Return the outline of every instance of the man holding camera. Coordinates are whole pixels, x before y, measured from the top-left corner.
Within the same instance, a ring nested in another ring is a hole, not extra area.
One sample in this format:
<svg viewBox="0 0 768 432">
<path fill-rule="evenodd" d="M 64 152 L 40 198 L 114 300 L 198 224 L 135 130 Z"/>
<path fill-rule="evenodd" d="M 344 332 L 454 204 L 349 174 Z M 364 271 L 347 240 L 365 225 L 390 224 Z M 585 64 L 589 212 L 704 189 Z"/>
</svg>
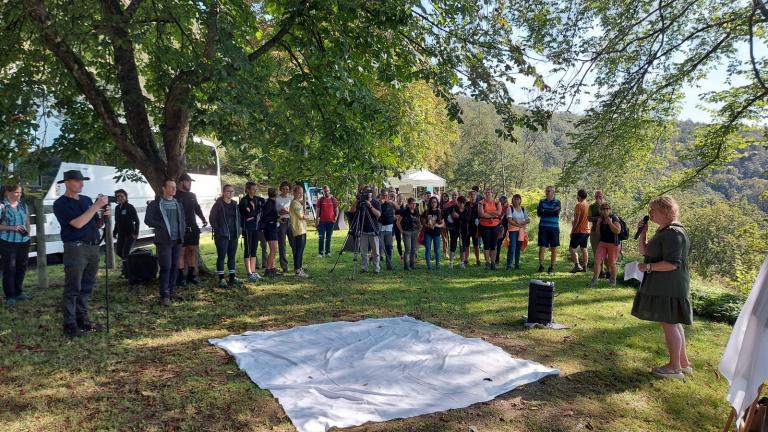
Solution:
<svg viewBox="0 0 768 432">
<path fill-rule="evenodd" d="M 177 269 L 178 267 L 177 285 L 184 287 L 189 282 L 195 284 L 199 283 L 196 272 L 198 266 L 199 244 L 201 231 L 196 222 L 196 216 L 200 218 L 203 223 L 204 228 L 208 223 L 199 204 L 195 194 L 191 192 L 191 184 L 194 180 L 186 173 L 180 176 L 178 182 L 178 189 L 173 197 L 182 205 L 185 216 L 185 229 L 182 241 L 182 250 L 178 258 Z M 186 267 L 187 274 L 184 273 Z"/>
<path fill-rule="evenodd" d="M 65 335 L 71 337 L 82 336 L 84 332 L 101 330 L 103 325 L 90 321 L 88 314 L 88 303 L 95 284 L 99 263 L 99 229 L 104 225 L 104 218 L 110 215 L 108 196 L 99 195 L 94 203 L 89 197 L 80 194 L 85 180 L 91 180 L 78 170 L 65 171 L 63 179 L 56 183 L 65 183 L 66 192 L 53 203 L 54 213 L 60 225 L 60 235 L 64 247 L 63 260 L 65 276 L 63 318 L 63 330 Z"/>
<path fill-rule="evenodd" d="M 362 273 L 368 272 L 369 253 L 371 253 L 374 266 L 374 271 L 376 274 L 380 273 L 380 253 L 379 232 L 380 228 L 379 219 L 381 215 L 381 205 L 379 201 L 373 197 L 373 191 L 371 187 L 366 187 L 360 192 L 351 209 L 351 213 L 355 215 L 357 223 L 362 223 L 362 230 L 359 242 L 359 249 L 362 259 Z"/>
</svg>

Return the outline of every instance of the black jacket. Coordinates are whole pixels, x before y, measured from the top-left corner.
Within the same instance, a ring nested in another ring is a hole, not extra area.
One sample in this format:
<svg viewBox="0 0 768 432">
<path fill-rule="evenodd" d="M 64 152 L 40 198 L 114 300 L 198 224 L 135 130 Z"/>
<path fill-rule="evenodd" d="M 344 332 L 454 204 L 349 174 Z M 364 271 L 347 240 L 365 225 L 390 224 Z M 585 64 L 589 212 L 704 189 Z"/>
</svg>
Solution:
<svg viewBox="0 0 768 432">
<path fill-rule="evenodd" d="M 206 219 L 194 193 L 177 190 L 175 197 L 177 201 L 181 203 L 184 208 L 186 220 L 186 225 L 198 227 L 195 217 L 196 214 L 205 225 Z"/>
<path fill-rule="evenodd" d="M 243 230 L 254 231 L 261 229 L 260 223 L 262 216 L 262 211 L 266 203 L 263 197 L 256 196 L 252 198 L 246 195 L 240 199 L 239 205 L 239 209 L 241 221 L 241 226 Z"/>
<path fill-rule="evenodd" d="M 261 227 L 266 228 L 271 225 L 272 226 L 276 226 L 279 216 L 275 199 L 267 199 L 264 206 L 262 213 L 261 222 Z"/>
<path fill-rule="evenodd" d="M 168 222 L 165 215 L 160 208 L 160 201 L 163 197 L 159 197 L 148 204 L 144 221 L 146 225 L 153 229 L 154 235 L 154 244 L 167 244 L 171 243 L 171 239 Z M 179 241 L 183 241 L 184 234 L 186 231 L 186 222 L 183 204 L 177 202 L 177 212 L 179 231 L 180 232 Z"/>
<path fill-rule="evenodd" d="M 239 207 L 233 200 L 231 204 L 229 204 L 234 206 L 235 212 L 235 225 L 234 230 L 228 224 L 225 212 L 225 205 L 223 198 L 219 197 L 213 205 L 209 217 L 209 222 L 213 231 L 214 235 L 225 237 L 229 238 L 231 233 L 234 232 L 238 237 L 241 230 L 241 219 Z"/>
<path fill-rule="evenodd" d="M 136 209 L 132 204 L 127 202 L 116 206 L 114 212 L 114 217 L 115 225 L 113 231 L 113 236 L 121 235 L 119 236 L 138 235 L 139 232 L 140 223 Z"/>
</svg>

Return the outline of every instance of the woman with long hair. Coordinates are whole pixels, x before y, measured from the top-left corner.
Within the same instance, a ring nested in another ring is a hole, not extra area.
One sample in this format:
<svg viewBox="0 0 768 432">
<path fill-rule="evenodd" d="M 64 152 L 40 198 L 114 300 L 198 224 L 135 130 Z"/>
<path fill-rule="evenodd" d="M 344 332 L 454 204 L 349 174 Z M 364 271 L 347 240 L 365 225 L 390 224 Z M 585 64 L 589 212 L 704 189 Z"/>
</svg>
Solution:
<svg viewBox="0 0 768 432">
<path fill-rule="evenodd" d="M 441 234 L 442 230 L 445 226 L 443 215 L 438 198 L 434 196 L 429 199 L 427 209 L 424 210 L 421 217 L 424 230 L 425 260 L 428 272 L 431 270 L 431 263 L 432 253 L 434 251 L 435 269 L 440 271 L 440 257 L 442 238 Z"/>
<path fill-rule="evenodd" d="M 306 244 L 307 234 L 307 225 L 306 221 L 313 219 L 305 214 L 304 190 L 300 184 L 293 187 L 293 199 L 290 205 L 290 210 L 291 230 L 294 238 L 291 244 L 293 257 L 294 272 L 297 277 L 305 278 L 308 277 L 303 267 L 303 257 Z"/>
<path fill-rule="evenodd" d="M 30 296 L 24 294 L 22 289 L 26 270 L 30 243 L 29 230 L 30 224 L 29 213 L 25 204 L 21 199 L 23 191 L 21 186 L 17 184 L 3 186 L 3 195 L 0 207 L 0 255 L 2 259 L 3 281 L 3 289 L 5 297 L 5 306 L 10 307 L 21 301 L 31 300 Z"/>
<path fill-rule="evenodd" d="M 516 269 L 520 269 L 520 256 L 527 245 L 528 240 L 526 226 L 531 222 L 526 211 L 522 205 L 522 198 L 520 194 L 515 194 L 512 198 L 512 203 L 507 209 L 506 213 L 508 225 L 509 242 L 506 265 L 506 270 Z"/>
<path fill-rule="evenodd" d="M 277 195 L 277 188 L 268 188 L 268 197 L 262 215 L 262 228 L 268 245 L 269 251 L 265 273 L 266 277 L 274 277 L 278 275 L 275 266 L 276 255 L 278 250 L 278 229 L 277 225 L 279 217 L 276 199 Z"/>
</svg>

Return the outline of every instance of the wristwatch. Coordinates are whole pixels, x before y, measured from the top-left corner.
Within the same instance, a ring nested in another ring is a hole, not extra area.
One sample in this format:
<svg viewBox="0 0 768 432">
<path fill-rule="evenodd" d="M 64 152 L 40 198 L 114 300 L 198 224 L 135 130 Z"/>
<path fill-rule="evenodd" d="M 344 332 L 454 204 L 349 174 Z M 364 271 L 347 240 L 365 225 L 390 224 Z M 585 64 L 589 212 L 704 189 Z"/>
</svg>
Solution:
<svg viewBox="0 0 768 432">
<path fill-rule="evenodd" d="M 646 273 L 651 273 L 652 271 L 651 263 L 647 263 L 646 266 Z"/>
</svg>

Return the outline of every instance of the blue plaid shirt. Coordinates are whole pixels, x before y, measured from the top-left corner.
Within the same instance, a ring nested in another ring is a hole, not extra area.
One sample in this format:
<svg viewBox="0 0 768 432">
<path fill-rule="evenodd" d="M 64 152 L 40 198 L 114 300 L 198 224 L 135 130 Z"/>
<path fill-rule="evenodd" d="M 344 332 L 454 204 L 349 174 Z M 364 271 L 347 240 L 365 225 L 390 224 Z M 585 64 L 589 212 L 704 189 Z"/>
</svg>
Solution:
<svg viewBox="0 0 768 432">
<path fill-rule="evenodd" d="M 0 224 L 9 226 L 24 225 L 28 232 L 29 228 L 26 224 L 26 220 L 28 215 L 27 207 L 23 202 L 19 201 L 15 209 L 11 205 L 11 204 L 6 198 L 2 204 L 2 209 L 0 212 Z M 7 242 L 18 243 L 28 242 L 31 238 L 27 235 L 23 235 L 17 231 L 0 231 L 0 239 Z"/>
</svg>

